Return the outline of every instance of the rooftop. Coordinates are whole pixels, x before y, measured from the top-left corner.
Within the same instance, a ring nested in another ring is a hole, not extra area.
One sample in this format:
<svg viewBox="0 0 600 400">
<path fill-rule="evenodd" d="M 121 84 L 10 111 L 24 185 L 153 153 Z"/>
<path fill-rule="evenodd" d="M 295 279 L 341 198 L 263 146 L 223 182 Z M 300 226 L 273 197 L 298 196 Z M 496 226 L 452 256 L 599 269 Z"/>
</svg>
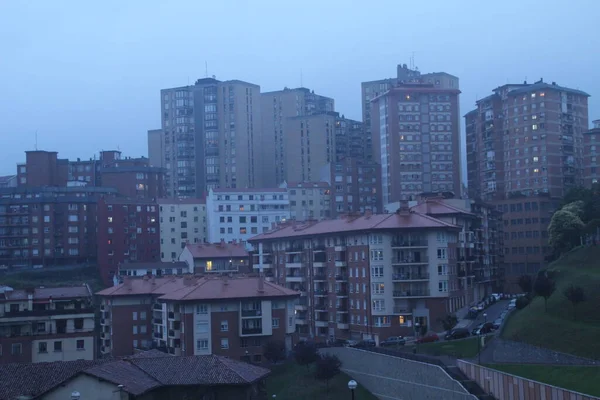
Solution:
<svg viewBox="0 0 600 400">
<path fill-rule="evenodd" d="M 51 288 L 41 287 L 28 289 L 10 290 L 5 290 L 0 293 L 0 301 L 17 301 L 28 300 L 28 295 L 32 293 L 34 301 L 39 301 L 52 299 L 57 300 L 73 299 L 91 297 L 92 295 L 90 288 L 86 285 L 80 286 L 58 287 Z"/>
<path fill-rule="evenodd" d="M 83 374 L 119 385 L 123 385 L 124 392 L 137 396 L 160 387 L 184 385 L 203 386 L 232 385 L 242 385 L 251 384 L 264 378 L 269 374 L 269 370 L 250 364 L 214 355 L 177 357 L 154 351 L 148 356 L 141 356 L 142 353 L 128 358 L 113 360 L 50 362 L 51 363 L 9 364 L 0 366 L 0 399 L 12 400 L 22 396 L 31 396 L 31 398 L 38 398 L 79 375 Z"/>
<path fill-rule="evenodd" d="M 119 270 L 138 270 L 142 269 L 149 270 L 154 269 L 179 268 L 183 268 L 187 269 L 187 264 L 182 261 L 176 261 L 174 262 L 125 262 L 119 264 Z"/>
<path fill-rule="evenodd" d="M 542 90 L 558 90 L 568 92 L 579 95 L 589 97 L 589 94 L 580 90 L 560 86 L 553 82 L 550 84 L 542 81 L 538 81 L 538 82 L 514 89 L 509 91 L 508 95 L 517 95 L 525 93 L 530 93 L 531 91 Z"/>
<path fill-rule="evenodd" d="M 321 235 L 325 234 L 342 233 L 361 231 L 382 230 L 413 229 L 458 229 L 459 227 L 434 218 L 416 211 L 412 210 L 405 212 L 399 212 L 391 214 L 381 214 L 357 216 L 349 216 L 337 219 L 317 221 L 311 221 L 303 223 L 290 223 L 277 226 L 274 230 L 252 237 L 248 241 L 253 242 L 264 240 Z"/>
<path fill-rule="evenodd" d="M 190 301 L 200 300 L 209 301 L 228 299 L 263 298 L 274 297 L 293 297 L 300 294 L 297 292 L 264 280 L 262 290 L 259 290 L 259 277 L 254 277 L 235 275 L 230 277 L 224 276 L 201 276 L 187 275 L 182 277 L 171 277 L 141 278 L 125 277 L 123 283 L 113 287 L 105 289 L 96 294 L 100 296 L 126 296 L 155 294 L 159 300 Z"/>
<path fill-rule="evenodd" d="M 288 189 L 291 188 L 329 188 L 330 184 L 326 182 L 295 182 L 291 181 L 293 182 L 287 182 L 286 184 Z"/>
<path fill-rule="evenodd" d="M 249 256 L 245 246 L 240 243 L 228 243 L 223 241 L 219 243 L 201 243 L 187 244 L 186 247 L 190 252 L 194 258 L 198 258 L 202 259 L 207 258 L 213 259 L 218 258 L 245 258 Z"/>
<path fill-rule="evenodd" d="M 214 189 L 210 189 L 210 192 L 217 193 L 227 193 L 231 194 L 246 193 L 279 193 L 284 192 L 287 190 L 280 188 L 224 188 L 218 188 Z"/>
<path fill-rule="evenodd" d="M 459 208 L 447 203 L 442 200 L 431 199 L 427 199 L 427 200 L 412 207 L 411 206 L 411 210 L 430 215 L 446 215 L 459 214 L 475 216 L 471 212 L 464 209 Z"/>
<path fill-rule="evenodd" d="M 162 199 L 158 199 L 157 202 L 160 205 L 198 205 L 202 204 L 202 205 L 206 204 L 204 199 L 194 198 L 180 198 L 174 199 L 168 198 L 164 198 Z"/>
</svg>

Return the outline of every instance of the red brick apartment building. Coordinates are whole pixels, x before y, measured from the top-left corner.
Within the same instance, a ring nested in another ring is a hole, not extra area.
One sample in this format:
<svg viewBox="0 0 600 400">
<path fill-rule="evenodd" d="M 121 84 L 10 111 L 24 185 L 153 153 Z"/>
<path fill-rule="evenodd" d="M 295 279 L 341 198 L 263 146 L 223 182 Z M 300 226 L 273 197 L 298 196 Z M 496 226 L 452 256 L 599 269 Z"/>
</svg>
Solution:
<svg viewBox="0 0 600 400">
<path fill-rule="evenodd" d="M 22 290 L 14 290 L 10 287 L 0 286 L 0 364 L 15 363 L 30 363 L 59 361 L 94 360 L 96 355 L 95 312 L 92 301 L 92 293 L 87 285 L 77 287 L 37 288 Z"/>
<path fill-rule="evenodd" d="M 583 170 L 584 184 L 587 188 L 594 184 L 600 182 L 600 120 L 595 120 L 593 123 L 593 128 L 583 134 Z"/>
<path fill-rule="evenodd" d="M 254 267 L 263 269 L 273 282 L 301 292 L 300 302 L 295 305 L 297 330 L 302 337 L 314 337 L 320 340 L 339 338 L 374 338 L 379 341 L 395 335 L 411 336 L 415 334 L 415 323 L 438 330 L 439 319 L 465 305 L 470 301 L 463 278 L 466 274 L 457 264 L 460 226 L 402 206 L 397 213 L 359 216 L 353 215 L 338 219 L 281 225 L 269 232 L 254 237 L 249 240 L 259 251 L 254 257 Z"/>
<path fill-rule="evenodd" d="M 262 362 L 263 344 L 272 339 L 283 340 L 288 350 L 292 348 L 296 327 L 294 306 L 300 294 L 257 277 L 239 276 L 204 276 L 186 275 L 182 277 L 151 277 L 137 278 L 125 277 L 123 283 L 96 293 L 101 300 L 101 351 L 103 355 L 121 356 L 133 354 L 134 349 L 156 347 L 175 355 L 201 355 L 214 354 L 254 362 Z"/>
</svg>

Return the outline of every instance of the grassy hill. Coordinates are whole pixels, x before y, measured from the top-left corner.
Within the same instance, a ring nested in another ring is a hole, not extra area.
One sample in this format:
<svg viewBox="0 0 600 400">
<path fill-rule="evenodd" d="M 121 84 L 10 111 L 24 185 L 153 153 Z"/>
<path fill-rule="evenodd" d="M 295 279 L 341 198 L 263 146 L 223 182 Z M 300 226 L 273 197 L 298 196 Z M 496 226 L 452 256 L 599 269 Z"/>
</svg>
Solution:
<svg viewBox="0 0 600 400">
<path fill-rule="evenodd" d="M 547 348 L 588 358 L 600 359 L 600 301 L 600 246 L 576 249 L 572 251 L 550 265 L 547 270 L 552 270 L 556 275 L 556 290 L 548 301 L 548 312 L 544 312 L 544 299 L 536 297 L 531 304 L 522 310 L 517 310 L 509 319 L 502 335 L 506 339 L 521 341 L 534 345 Z M 572 284 L 583 287 L 587 296 L 587 301 L 579 304 L 577 308 L 577 320 L 573 320 L 573 307 L 563 294 L 564 289 Z"/>
</svg>

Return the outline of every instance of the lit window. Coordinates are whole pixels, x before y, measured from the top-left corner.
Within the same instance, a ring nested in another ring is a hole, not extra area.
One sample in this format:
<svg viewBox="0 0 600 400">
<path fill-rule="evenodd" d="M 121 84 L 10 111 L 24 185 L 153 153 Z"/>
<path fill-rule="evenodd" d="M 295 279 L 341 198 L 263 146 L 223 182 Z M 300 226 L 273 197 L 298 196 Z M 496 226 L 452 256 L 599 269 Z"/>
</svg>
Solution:
<svg viewBox="0 0 600 400">
<path fill-rule="evenodd" d="M 533 162 L 538 162 L 539 161 L 539 157 L 535 156 L 533 158 Z"/>
<path fill-rule="evenodd" d="M 406 100 L 410 100 L 410 95 L 406 95 L 405 99 L 406 97 Z"/>
<path fill-rule="evenodd" d="M 535 98 L 536 96 L 535 92 L 534 94 L 533 92 L 531 95 L 532 98 Z"/>
<path fill-rule="evenodd" d="M 406 320 L 405 322 L 405 316 L 399 316 L 399 324 L 401 325 L 405 324 Z"/>
<path fill-rule="evenodd" d="M 206 262 L 206 271 L 211 271 L 212 269 L 212 260 L 211 262 L 210 260 Z"/>
<path fill-rule="evenodd" d="M 113 222 L 113 218 L 112 217 L 108 217 L 108 223 L 112 223 Z"/>
<path fill-rule="evenodd" d="M 544 91 L 543 93 L 542 91 L 539 95 L 541 96 L 539 97 L 544 97 L 545 95 Z"/>
<path fill-rule="evenodd" d="M 539 171 L 538 167 L 537 169 L 536 167 L 533 171 L 535 172 L 533 173 L 538 173 Z"/>
<path fill-rule="evenodd" d="M 532 126 L 532 130 L 537 130 L 538 129 L 538 125 L 537 124 L 533 124 Z"/>
</svg>

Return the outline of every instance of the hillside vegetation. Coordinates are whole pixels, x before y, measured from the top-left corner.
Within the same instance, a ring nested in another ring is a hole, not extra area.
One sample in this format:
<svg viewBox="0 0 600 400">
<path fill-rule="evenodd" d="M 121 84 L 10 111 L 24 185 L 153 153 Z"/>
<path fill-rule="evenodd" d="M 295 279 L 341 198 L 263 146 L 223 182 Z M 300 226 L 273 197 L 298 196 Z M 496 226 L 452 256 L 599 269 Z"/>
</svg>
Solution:
<svg viewBox="0 0 600 400">
<path fill-rule="evenodd" d="M 79 267 L 66 269 L 64 268 L 57 269 L 47 268 L 32 270 L 28 270 L 4 275 L 0 275 L 0 285 L 6 285 L 18 289 L 43 286 L 47 287 L 70 286 L 78 286 L 87 283 L 94 292 L 104 289 L 97 266 L 77 266 Z"/>
<path fill-rule="evenodd" d="M 600 300 L 600 245 L 572 250 L 547 267 L 552 273 L 556 283 L 556 290 L 548 300 L 548 312 L 544 311 L 544 299 L 537 296 L 524 310 L 516 310 L 509 319 L 502 335 L 506 339 L 521 341 L 534 345 L 547 348 L 588 358 L 600 359 Z M 573 306 L 563 294 L 564 290 L 571 285 L 582 287 L 588 299 L 578 305 L 576 311 L 577 320 L 574 320 Z"/>
</svg>

